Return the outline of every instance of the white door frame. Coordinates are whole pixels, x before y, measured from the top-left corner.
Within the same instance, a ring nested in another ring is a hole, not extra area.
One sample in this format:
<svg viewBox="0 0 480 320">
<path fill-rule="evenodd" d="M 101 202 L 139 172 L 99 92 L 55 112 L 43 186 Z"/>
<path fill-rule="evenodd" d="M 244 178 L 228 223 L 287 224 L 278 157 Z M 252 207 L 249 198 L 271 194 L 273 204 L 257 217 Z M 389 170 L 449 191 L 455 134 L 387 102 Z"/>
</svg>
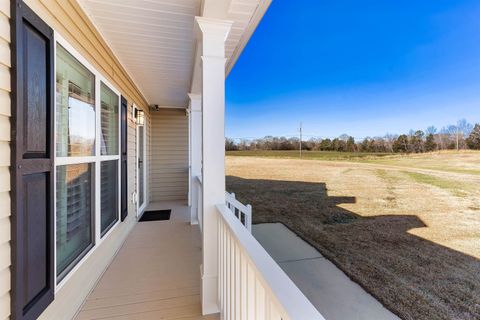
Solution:
<svg viewBox="0 0 480 320">
<path fill-rule="evenodd" d="M 146 149 L 146 121 L 144 125 L 136 125 L 136 162 L 135 160 L 137 170 L 136 181 L 137 192 L 136 196 L 137 210 L 137 218 L 139 219 L 143 215 L 144 211 L 148 204 L 147 190 L 146 186 L 147 182 L 146 171 L 147 164 Z M 143 127 L 143 173 L 143 186 L 140 186 L 139 180 L 140 173 L 138 169 L 139 167 L 139 127 Z M 141 206 L 139 202 L 140 188 L 143 188 L 143 203 Z"/>
</svg>

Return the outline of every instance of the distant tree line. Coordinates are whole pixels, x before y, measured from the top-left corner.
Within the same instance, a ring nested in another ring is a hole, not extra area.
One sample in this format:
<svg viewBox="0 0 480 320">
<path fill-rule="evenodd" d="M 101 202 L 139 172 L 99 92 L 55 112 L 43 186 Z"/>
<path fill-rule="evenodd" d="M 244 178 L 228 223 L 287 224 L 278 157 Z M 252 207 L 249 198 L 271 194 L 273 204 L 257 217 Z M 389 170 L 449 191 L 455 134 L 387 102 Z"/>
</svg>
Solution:
<svg viewBox="0 0 480 320">
<path fill-rule="evenodd" d="M 367 137 L 360 141 L 355 141 L 354 137 L 345 134 L 333 139 L 312 138 L 302 142 L 302 150 L 350 152 L 406 153 L 417 153 L 430 152 L 440 150 L 454 150 L 469 149 L 480 150 L 480 124 L 473 125 L 462 119 L 455 125 L 446 126 L 439 130 L 433 126 L 429 127 L 425 130 L 412 130 L 407 134 L 388 134 L 382 137 Z M 298 150 L 300 146 L 300 139 L 297 137 L 285 138 L 287 137 L 279 137 L 267 136 L 263 138 L 250 140 L 245 139 L 241 139 L 237 141 L 227 138 L 225 145 L 226 151 L 245 150 Z"/>
</svg>

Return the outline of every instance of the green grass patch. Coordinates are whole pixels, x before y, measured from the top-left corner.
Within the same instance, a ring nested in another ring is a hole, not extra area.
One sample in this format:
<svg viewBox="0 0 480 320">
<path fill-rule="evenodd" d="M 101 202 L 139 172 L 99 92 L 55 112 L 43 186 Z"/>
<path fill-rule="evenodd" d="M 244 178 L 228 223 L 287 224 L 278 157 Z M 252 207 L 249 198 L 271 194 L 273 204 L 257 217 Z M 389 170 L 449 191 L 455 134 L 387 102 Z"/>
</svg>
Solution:
<svg viewBox="0 0 480 320">
<path fill-rule="evenodd" d="M 418 183 L 426 184 L 446 190 L 459 197 L 465 197 L 469 194 L 465 191 L 469 189 L 467 184 L 457 181 L 440 178 L 432 175 L 422 173 L 414 172 L 403 171 L 403 173 L 410 177 L 413 180 Z"/>
<path fill-rule="evenodd" d="M 380 178 L 385 181 L 388 185 L 389 187 L 393 185 L 394 184 L 398 184 L 401 179 L 400 177 L 393 175 L 393 172 L 390 172 L 384 169 L 376 169 L 375 172 L 376 176 Z"/>
</svg>

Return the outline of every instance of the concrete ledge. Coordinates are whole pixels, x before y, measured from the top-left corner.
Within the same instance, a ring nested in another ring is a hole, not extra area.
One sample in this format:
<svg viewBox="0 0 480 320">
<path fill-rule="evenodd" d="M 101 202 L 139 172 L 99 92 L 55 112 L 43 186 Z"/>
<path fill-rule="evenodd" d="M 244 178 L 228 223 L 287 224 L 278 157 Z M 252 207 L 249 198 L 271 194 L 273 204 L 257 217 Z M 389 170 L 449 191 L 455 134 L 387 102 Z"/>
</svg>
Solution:
<svg viewBox="0 0 480 320">
<path fill-rule="evenodd" d="M 339 269 L 334 264 L 324 257 L 314 248 L 281 223 L 255 224 L 252 232 L 254 236 L 317 309 L 328 320 L 342 320 L 346 319 L 371 320 L 401 320 L 387 309 L 378 301 Z"/>
</svg>

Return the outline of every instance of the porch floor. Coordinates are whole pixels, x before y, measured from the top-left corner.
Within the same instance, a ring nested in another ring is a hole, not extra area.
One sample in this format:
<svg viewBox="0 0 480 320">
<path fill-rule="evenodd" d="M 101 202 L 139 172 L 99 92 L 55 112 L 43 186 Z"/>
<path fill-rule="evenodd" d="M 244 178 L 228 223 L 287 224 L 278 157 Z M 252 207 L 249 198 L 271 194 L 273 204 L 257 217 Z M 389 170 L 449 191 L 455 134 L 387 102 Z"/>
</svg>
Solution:
<svg viewBox="0 0 480 320">
<path fill-rule="evenodd" d="M 148 209 L 172 209 L 171 219 L 167 221 L 140 222 L 135 226 L 121 249 L 86 300 L 76 318 L 77 320 L 92 319 L 197 319 L 219 319 L 219 315 L 201 316 L 200 283 L 201 240 L 198 226 L 190 226 L 188 206 L 177 203 L 155 203 L 150 205 Z"/>
</svg>

